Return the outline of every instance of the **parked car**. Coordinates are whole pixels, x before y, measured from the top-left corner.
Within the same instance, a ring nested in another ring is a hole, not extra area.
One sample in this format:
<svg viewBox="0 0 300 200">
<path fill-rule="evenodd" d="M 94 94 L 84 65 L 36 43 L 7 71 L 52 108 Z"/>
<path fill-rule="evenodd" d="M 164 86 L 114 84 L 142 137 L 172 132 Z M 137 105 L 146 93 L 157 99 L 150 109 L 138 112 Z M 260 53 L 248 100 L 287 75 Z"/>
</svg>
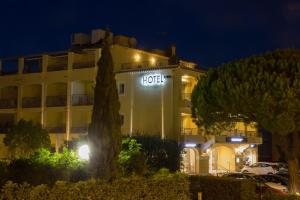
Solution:
<svg viewBox="0 0 300 200">
<path fill-rule="evenodd" d="M 224 177 L 228 177 L 238 179 L 243 179 L 253 181 L 256 183 L 256 193 L 259 195 L 263 195 L 267 192 L 270 192 L 282 195 L 286 195 L 288 191 L 287 188 L 288 181 L 286 178 L 275 175 L 258 175 L 247 173 L 228 173 L 230 174 L 225 174 Z"/>
<path fill-rule="evenodd" d="M 254 178 L 258 181 L 262 182 L 263 183 L 267 186 L 272 189 L 273 192 L 280 194 L 287 194 L 288 192 L 288 179 L 281 176 L 275 175 L 257 175 L 252 178 Z"/>
<path fill-rule="evenodd" d="M 275 163 L 262 162 L 258 162 L 248 166 L 244 166 L 241 171 L 243 173 L 263 174 L 275 174 L 277 172 L 276 168 L 278 168 L 278 165 Z"/>
</svg>

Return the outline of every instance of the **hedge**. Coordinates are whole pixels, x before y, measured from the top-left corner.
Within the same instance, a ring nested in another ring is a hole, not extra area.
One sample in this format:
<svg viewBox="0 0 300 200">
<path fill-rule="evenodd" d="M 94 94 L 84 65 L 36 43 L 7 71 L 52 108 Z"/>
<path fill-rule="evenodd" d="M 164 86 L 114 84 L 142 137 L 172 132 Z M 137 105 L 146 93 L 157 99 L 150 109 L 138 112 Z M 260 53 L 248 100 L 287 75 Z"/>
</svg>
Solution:
<svg viewBox="0 0 300 200">
<path fill-rule="evenodd" d="M 91 180 L 74 183 L 62 181 L 57 181 L 52 187 L 45 185 L 32 186 L 26 183 L 20 184 L 11 182 L 7 182 L 2 189 L 0 196 L 0 200 L 71 200 L 75 199 L 82 200 L 138 200 L 142 199 L 147 200 L 197 200 L 197 192 L 202 192 L 204 200 L 251 200 L 255 199 L 255 184 L 244 180 L 238 180 L 234 179 L 213 177 L 209 176 L 205 177 L 194 176 L 190 177 L 180 174 L 158 174 L 151 177 L 134 177 L 118 179 L 112 182 L 91 179 Z M 280 200 L 287 200 L 285 199 L 277 199 Z"/>
<path fill-rule="evenodd" d="M 189 183 L 187 178 L 173 177 L 156 178 L 156 177 L 146 179 L 146 178 L 135 177 L 128 179 L 120 179 L 109 183 L 104 181 L 96 180 L 81 181 L 76 183 L 70 183 L 62 181 L 59 181 L 51 188 L 45 185 L 31 186 L 25 183 L 21 184 L 17 184 L 12 182 L 7 182 L 2 189 L 0 197 L 1 200 L 75 200 L 82 200 L 86 199 L 91 200 L 107 200 L 105 199 L 114 200 L 138 200 L 142 199 L 149 200 L 190 200 Z"/>
<path fill-rule="evenodd" d="M 192 199 L 195 200 L 197 199 L 197 193 L 202 191 L 202 198 L 205 200 L 252 200 L 256 198 L 255 189 L 256 185 L 253 181 L 244 180 L 229 178 L 222 177 L 204 176 L 193 176 L 189 178 L 191 183 L 190 186 L 190 190 L 192 194 Z"/>
</svg>

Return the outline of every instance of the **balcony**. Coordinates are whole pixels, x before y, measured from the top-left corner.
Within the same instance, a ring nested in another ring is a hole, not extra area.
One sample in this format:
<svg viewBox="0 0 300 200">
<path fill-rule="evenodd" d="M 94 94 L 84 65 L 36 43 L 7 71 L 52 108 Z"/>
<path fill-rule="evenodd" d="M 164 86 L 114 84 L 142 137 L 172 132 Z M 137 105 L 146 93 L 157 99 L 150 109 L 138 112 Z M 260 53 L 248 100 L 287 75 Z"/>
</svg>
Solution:
<svg viewBox="0 0 300 200">
<path fill-rule="evenodd" d="M 82 126 L 80 127 L 72 127 L 71 130 L 72 133 L 87 133 L 88 131 L 88 126 Z"/>
<path fill-rule="evenodd" d="M 41 107 L 41 98 L 39 97 L 23 97 L 22 102 L 22 107 L 24 108 L 28 108 Z"/>
<path fill-rule="evenodd" d="M 127 70 L 139 68 L 147 68 L 162 67 L 167 65 L 162 63 L 153 63 L 146 61 L 144 62 L 137 62 L 125 63 L 121 64 L 121 70 Z"/>
<path fill-rule="evenodd" d="M 67 70 L 67 61 L 66 63 L 58 64 L 49 64 L 47 68 L 48 73 L 49 72 L 54 71 L 58 71 Z"/>
<path fill-rule="evenodd" d="M 46 106 L 49 107 L 64 106 L 66 106 L 67 100 L 67 96 L 47 96 L 46 102 Z"/>
<path fill-rule="evenodd" d="M 92 95 L 84 94 L 75 94 L 73 95 L 72 96 L 72 104 L 73 106 L 86 105 L 93 105 L 94 99 Z"/>
<path fill-rule="evenodd" d="M 5 60 L 1 60 L 1 66 L 0 75 L 4 76 L 7 75 L 11 75 L 18 74 L 18 67 L 19 69 L 18 59 L 3 59 Z"/>
<path fill-rule="evenodd" d="M 14 122 L 8 122 L 0 124 L 0 133 L 7 133 L 9 129 L 13 126 Z"/>
<path fill-rule="evenodd" d="M 96 67 L 95 66 L 95 62 L 93 61 L 88 61 L 86 62 L 75 62 L 73 63 L 73 67 L 71 68 L 75 69 L 90 68 Z"/>
<path fill-rule="evenodd" d="M 0 99 L 0 109 L 5 109 L 16 108 L 17 106 L 17 99 Z"/>
<path fill-rule="evenodd" d="M 24 62 L 24 66 L 23 73 L 38 73 L 42 71 L 42 59 L 40 58 L 26 59 L 25 57 Z"/>
<path fill-rule="evenodd" d="M 47 129 L 49 133 L 65 133 L 66 131 L 66 125 L 59 125 L 55 126 L 50 126 L 45 128 Z"/>
</svg>

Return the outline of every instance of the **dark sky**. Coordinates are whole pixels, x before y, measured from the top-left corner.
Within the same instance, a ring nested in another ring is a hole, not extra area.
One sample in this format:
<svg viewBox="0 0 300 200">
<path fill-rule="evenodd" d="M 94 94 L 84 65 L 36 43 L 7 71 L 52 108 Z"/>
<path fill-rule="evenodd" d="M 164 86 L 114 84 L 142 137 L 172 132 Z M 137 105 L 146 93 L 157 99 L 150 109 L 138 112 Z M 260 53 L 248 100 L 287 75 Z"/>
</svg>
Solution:
<svg viewBox="0 0 300 200">
<path fill-rule="evenodd" d="M 74 32 L 90 32 L 91 29 L 104 28 L 108 27 L 115 34 L 122 34 L 136 37 L 141 48 L 164 48 L 174 42 L 177 46 L 177 52 L 179 56 L 187 60 L 196 61 L 199 65 L 214 66 L 230 60 L 279 48 L 285 48 L 289 47 L 300 48 L 300 0 L 226 0 L 222 1 L 210 0 L 158 0 L 120 1 L 108 0 L 104 1 L 98 0 L 50 0 L 46 1 L 20 0 L 1 0 L 0 6 L 1 10 L 0 15 L 0 57 L 19 55 L 24 55 L 42 52 L 57 51 L 68 49 L 70 41 L 70 34 Z"/>
</svg>

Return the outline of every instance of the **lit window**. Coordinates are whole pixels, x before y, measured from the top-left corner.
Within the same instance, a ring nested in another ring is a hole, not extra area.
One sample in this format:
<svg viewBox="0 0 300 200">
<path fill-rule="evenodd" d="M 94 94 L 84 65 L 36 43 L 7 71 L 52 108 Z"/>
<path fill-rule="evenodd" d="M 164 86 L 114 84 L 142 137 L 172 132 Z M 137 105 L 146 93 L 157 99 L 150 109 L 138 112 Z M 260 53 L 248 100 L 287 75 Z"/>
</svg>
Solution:
<svg viewBox="0 0 300 200">
<path fill-rule="evenodd" d="M 118 89 L 119 95 L 124 95 L 125 93 L 125 84 L 124 83 L 120 83 Z"/>
</svg>

